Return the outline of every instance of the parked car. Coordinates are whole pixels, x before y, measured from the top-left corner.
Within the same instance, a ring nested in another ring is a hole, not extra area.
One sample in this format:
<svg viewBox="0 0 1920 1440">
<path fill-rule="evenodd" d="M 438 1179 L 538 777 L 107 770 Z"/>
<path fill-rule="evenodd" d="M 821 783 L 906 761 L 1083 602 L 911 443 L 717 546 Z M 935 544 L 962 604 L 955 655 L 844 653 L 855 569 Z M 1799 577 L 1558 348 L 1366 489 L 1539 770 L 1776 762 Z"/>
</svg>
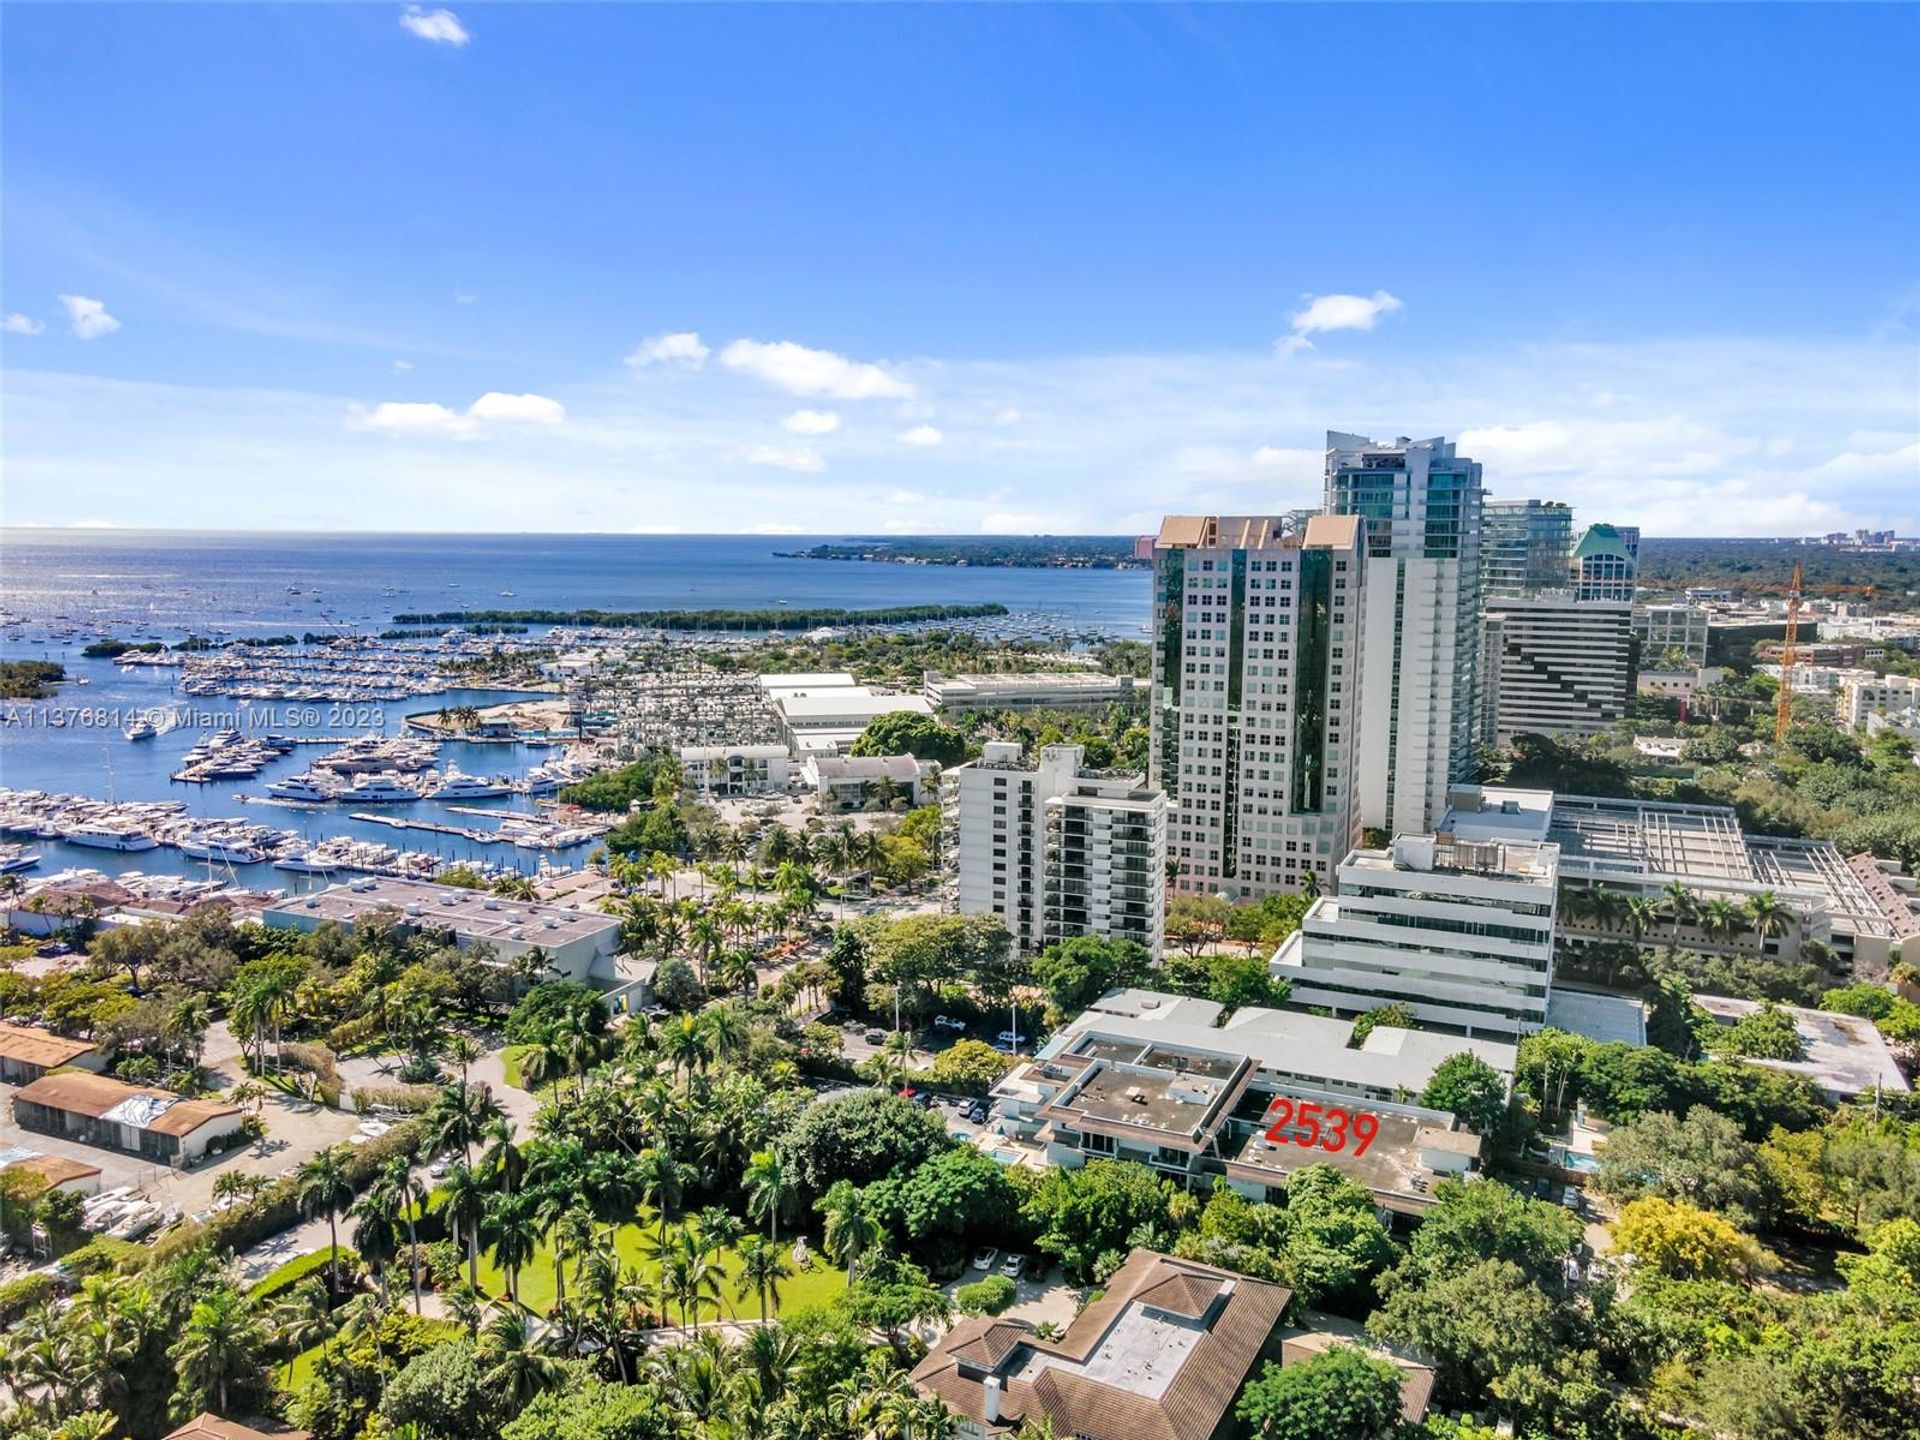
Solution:
<svg viewBox="0 0 1920 1440">
<path fill-rule="evenodd" d="M 984 1271 L 991 1272 L 1000 1261 L 1000 1253 L 997 1248 L 988 1246 L 976 1251 L 972 1258 L 972 1268 Z"/>
<path fill-rule="evenodd" d="M 442 1155 L 435 1158 L 426 1169 L 429 1177 L 436 1180 L 443 1178 L 449 1173 L 454 1158 L 449 1155 Z"/>
<path fill-rule="evenodd" d="M 1572 1187 L 1567 1187 L 1563 1193 L 1561 1199 L 1561 1204 L 1571 1211 L 1578 1213 L 1583 1209 L 1583 1198 L 1580 1191 Z"/>
<path fill-rule="evenodd" d="M 966 1022 L 957 1018 L 944 1015 L 934 1017 L 933 1024 L 935 1028 L 953 1032 L 964 1032 L 967 1028 Z"/>
<path fill-rule="evenodd" d="M 872 1045 L 877 1045 L 885 1043 L 887 1036 L 885 1031 L 875 1028 L 866 1030 L 863 1037 L 866 1043 Z"/>
<path fill-rule="evenodd" d="M 1001 1273 L 1011 1279 L 1018 1281 L 1026 1275 L 1028 1267 L 1028 1259 L 1023 1253 L 1009 1253 L 1001 1265 Z"/>
<path fill-rule="evenodd" d="M 962 1108 L 960 1113 L 962 1118 L 970 1122 L 978 1124 L 985 1123 L 988 1115 L 988 1110 L 985 1101 L 976 1098 L 967 1102 Z"/>
</svg>

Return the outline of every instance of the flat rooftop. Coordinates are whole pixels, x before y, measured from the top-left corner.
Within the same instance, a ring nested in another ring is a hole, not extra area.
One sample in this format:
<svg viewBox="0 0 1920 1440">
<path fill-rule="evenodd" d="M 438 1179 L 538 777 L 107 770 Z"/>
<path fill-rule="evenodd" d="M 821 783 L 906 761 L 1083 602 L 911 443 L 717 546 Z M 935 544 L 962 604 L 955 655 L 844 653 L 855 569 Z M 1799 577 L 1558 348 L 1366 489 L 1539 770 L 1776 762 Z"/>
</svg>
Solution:
<svg viewBox="0 0 1920 1440">
<path fill-rule="evenodd" d="M 1098 1058 L 1122 1064 L 1169 1066 L 1177 1060 L 1191 1068 L 1247 1058 L 1270 1077 L 1418 1094 L 1444 1059 L 1461 1052 L 1473 1053 L 1504 1075 L 1512 1075 L 1517 1051 L 1513 1045 L 1487 1039 L 1376 1025 L 1359 1048 L 1348 1048 L 1354 1022 L 1292 1010 L 1244 1007 L 1217 1029 L 1212 1018 L 1173 995 L 1160 996 L 1163 1005 L 1148 1007 L 1141 998 L 1153 992 L 1111 992 L 1098 1005 L 1114 1003 L 1136 1011 L 1132 1015 L 1091 1009 L 1065 1027 L 1046 1048 L 1042 1056 Z"/>
<path fill-rule="evenodd" d="M 1444 1149 L 1452 1153 L 1478 1153 L 1478 1138 L 1462 1132 L 1440 1131 L 1428 1117 L 1365 1106 L 1355 1106 L 1379 1121 L 1379 1130 L 1363 1151 L 1353 1138 L 1338 1153 L 1320 1146 L 1269 1141 L 1265 1124 L 1254 1132 L 1225 1162 L 1229 1177 L 1280 1186 L 1294 1172 L 1314 1164 L 1326 1163 L 1369 1190 L 1388 1208 L 1403 1213 L 1420 1213 L 1432 1203 L 1431 1190 L 1439 1177 L 1420 1162 L 1423 1149 Z M 1325 1095 L 1281 1092 L 1295 1107 L 1305 1099 L 1329 1103 Z M 1296 1126 L 1286 1132 L 1304 1138 L 1305 1132 Z"/>
<path fill-rule="evenodd" d="M 1095 1038 L 1089 1046 L 1075 1048 L 1075 1055 L 1088 1061 L 1041 1110 L 1041 1115 L 1080 1127 L 1087 1125 L 1154 1131 L 1161 1142 L 1191 1149 L 1203 1146 L 1234 1104 L 1254 1071 L 1251 1060 L 1155 1046 L 1146 1047 L 1130 1062 L 1116 1057 Z"/>
<path fill-rule="evenodd" d="M 266 923 L 333 921 L 348 925 L 382 910 L 397 911 L 403 924 L 450 930 L 462 938 L 523 941 L 551 946 L 597 937 L 618 929 L 619 920 L 598 911 L 545 903 L 506 900 L 481 891 L 412 880 L 379 877 L 359 879 L 276 904 L 265 912 Z"/>
<path fill-rule="evenodd" d="M 1911 1089 L 1885 1040 L 1871 1019 L 1785 1005 L 1778 1007 L 1792 1017 L 1804 1050 L 1804 1058 L 1797 1061 L 1739 1058 L 1744 1062 L 1803 1076 L 1831 1096 L 1852 1096 L 1878 1089 L 1903 1093 Z M 1695 1003 L 1721 1024 L 1730 1026 L 1761 1008 L 1761 1001 L 1701 994 L 1694 997 Z"/>
<path fill-rule="evenodd" d="M 1646 1008 L 1644 1002 L 1630 997 L 1570 989 L 1556 984 L 1551 990 L 1544 1018 L 1545 1025 L 1603 1043 L 1618 1043 L 1641 1046 L 1646 1044 Z"/>
<path fill-rule="evenodd" d="M 1512 843 L 1543 843 L 1547 840 L 1554 804 L 1554 793 L 1546 790 L 1485 786 L 1458 786 L 1449 791 L 1449 808 L 1436 830 L 1464 841 L 1496 840 Z"/>
</svg>

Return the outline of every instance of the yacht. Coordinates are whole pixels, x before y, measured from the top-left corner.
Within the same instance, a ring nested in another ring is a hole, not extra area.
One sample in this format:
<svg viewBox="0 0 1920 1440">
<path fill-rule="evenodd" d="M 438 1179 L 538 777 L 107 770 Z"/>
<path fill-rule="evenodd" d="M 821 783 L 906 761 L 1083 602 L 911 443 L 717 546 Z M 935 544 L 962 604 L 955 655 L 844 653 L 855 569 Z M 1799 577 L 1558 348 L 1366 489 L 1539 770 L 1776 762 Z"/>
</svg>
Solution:
<svg viewBox="0 0 1920 1440">
<path fill-rule="evenodd" d="M 433 798 L 440 801 L 468 799 L 495 798 L 512 794 L 509 782 L 498 779 L 489 779 L 465 774 L 450 766 L 445 777 L 433 793 Z"/>
<path fill-rule="evenodd" d="M 239 864 L 256 864 L 267 858 L 261 850 L 244 842 L 200 833 L 191 833 L 179 839 L 178 848 L 188 858 Z"/>
<path fill-rule="evenodd" d="M 397 775 L 364 775 L 337 796 L 344 803 L 380 804 L 413 803 L 421 798 L 419 791 L 401 781 Z"/>
<path fill-rule="evenodd" d="M 126 739 L 130 741 L 140 741 L 154 739 L 158 733 L 157 727 L 148 719 L 141 716 L 128 725 L 123 732 Z"/>
<path fill-rule="evenodd" d="M 70 844 L 86 847 L 127 852 L 157 849 L 158 842 L 151 836 L 123 823 L 95 822 L 81 824 L 63 832 L 60 838 Z"/>
<path fill-rule="evenodd" d="M 18 845 L 0 846 L 0 875 L 16 873 L 31 869 L 39 864 L 41 857 L 39 853 L 26 850 Z"/>
<path fill-rule="evenodd" d="M 266 787 L 267 796 L 274 798 L 321 803 L 331 801 L 334 797 L 334 792 L 324 788 L 312 774 L 308 773 L 273 782 Z"/>
</svg>

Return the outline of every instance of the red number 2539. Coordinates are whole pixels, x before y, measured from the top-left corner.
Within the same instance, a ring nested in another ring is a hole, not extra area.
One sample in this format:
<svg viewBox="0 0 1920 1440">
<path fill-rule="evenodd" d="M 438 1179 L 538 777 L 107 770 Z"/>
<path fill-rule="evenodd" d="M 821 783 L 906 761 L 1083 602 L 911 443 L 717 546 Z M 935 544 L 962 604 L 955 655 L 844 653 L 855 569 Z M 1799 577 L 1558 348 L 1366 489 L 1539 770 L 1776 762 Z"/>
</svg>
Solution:
<svg viewBox="0 0 1920 1440">
<path fill-rule="evenodd" d="M 1363 1155 L 1380 1130 L 1378 1117 L 1366 1112 L 1351 1113 L 1341 1107 L 1330 1107 L 1311 1101 L 1294 1102 L 1284 1096 L 1275 1100 L 1266 1113 L 1271 1122 L 1265 1137 L 1275 1144 L 1295 1144 L 1336 1153 L 1346 1150 L 1350 1139 L 1355 1142 L 1355 1156 Z"/>
</svg>

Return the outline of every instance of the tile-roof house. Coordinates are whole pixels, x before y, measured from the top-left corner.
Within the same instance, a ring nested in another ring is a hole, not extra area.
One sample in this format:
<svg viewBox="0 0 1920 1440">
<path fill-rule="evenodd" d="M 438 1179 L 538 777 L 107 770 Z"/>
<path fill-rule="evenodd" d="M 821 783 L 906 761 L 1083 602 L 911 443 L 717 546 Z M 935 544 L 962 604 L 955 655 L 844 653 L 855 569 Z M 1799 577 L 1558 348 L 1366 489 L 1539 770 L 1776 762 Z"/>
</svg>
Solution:
<svg viewBox="0 0 1920 1440">
<path fill-rule="evenodd" d="M 1086 1307 L 1057 1341 L 1042 1340 L 1026 1322 L 998 1318 L 972 1319 L 955 1326 L 913 1371 L 912 1380 L 923 1393 L 937 1397 L 959 1418 L 961 1434 L 990 1437 L 1016 1430 L 1025 1420 L 1049 1419 L 1056 1433 L 1094 1440 L 1212 1440 L 1231 1432 L 1233 1404 L 1243 1384 L 1264 1360 L 1281 1358 L 1278 1334 L 1290 1293 L 1285 1287 L 1141 1248 L 1114 1274 L 1101 1297 Z"/>
<path fill-rule="evenodd" d="M 309 1432 L 283 1430 L 263 1431 L 241 1423 L 227 1420 L 208 1412 L 203 1412 L 166 1436 L 163 1440 L 307 1440 Z"/>
</svg>

